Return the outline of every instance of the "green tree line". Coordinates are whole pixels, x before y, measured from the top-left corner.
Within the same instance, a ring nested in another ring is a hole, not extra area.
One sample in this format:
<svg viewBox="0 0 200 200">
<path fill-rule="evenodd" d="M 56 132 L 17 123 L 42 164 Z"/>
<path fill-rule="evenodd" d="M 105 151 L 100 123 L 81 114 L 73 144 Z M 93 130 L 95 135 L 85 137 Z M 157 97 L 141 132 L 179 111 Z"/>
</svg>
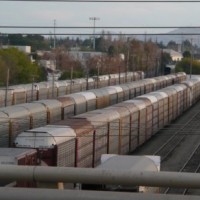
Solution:
<svg viewBox="0 0 200 200">
<path fill-rule="evenodd" d="M 15 48 L 11 48 L 7 49 L 0 49 L 0 86 L 5 86 L 7 77 L 7 72 L 9 67 L 10 74 L 9 79 L 9 84 L 11 85 L 20 84 L 31 83 L 33 79 L 33 75 L 39 81 L 45 80 L 45 72 L 36 64 L 31 62 L 28 56 L 24 53 L 20 51 Z"/>
</svg>

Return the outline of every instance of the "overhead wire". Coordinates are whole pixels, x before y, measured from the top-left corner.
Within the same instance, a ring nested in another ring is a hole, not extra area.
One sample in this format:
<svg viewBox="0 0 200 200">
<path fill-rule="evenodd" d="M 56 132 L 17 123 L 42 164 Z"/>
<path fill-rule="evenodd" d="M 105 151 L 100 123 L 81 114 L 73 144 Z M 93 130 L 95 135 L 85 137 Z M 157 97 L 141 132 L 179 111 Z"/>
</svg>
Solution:
<svg viewBox="0 0 200 200">
<path fill-rule="evenodd" d="M 145 31 L 146 32 L 130 33 L 122 33 L 124 32 L 116 33 L 109 32 L 91 33 L 87 33 L 71 32 L 73 33 L 68 32 L 62 33 L 57 31 L 56 33 L 50 33 L 52 32 L 46 33 L 42 33 L 35 32 L 37 33 L 19 32 L 11 33 L 7 32 L 1 33 L 0 31 L 0 36 L 11 35 L 20 35 L 18 34 L 27 35 L 46 35 L 50 36 L 57 35 L 66 35 L 71 36 L 75 35 L 84 36 L 94 36 L 94 35 L 98 36 L 102 35 L 107 36 L 111 35 L 115 36 L 122 35 L 127 36 L 148 35 L 153 36 L 157 35 L 164 36 L 168 35 L 175 36 L 194 35 L 200 35 L 200 31 L 198 32 L 194 32 L 194 30 L 190 32 L 184 33 L 186 32 L 178 33 L 170 32 L 166 33 L 162 33 L 158 32 L 154 33 L 150 32 L 147 32 L 147 29 L 199 29 L 200 30 L 200 26 L 98 26 L 94 28 L 97 29 L 107 29 L 144 29 Z M 52 26 L 14 26 L 0 25 L 0 30 L 1 28 L 12 29 L 52 29 L 56 27 Z M 95 27 L 89 26 L 57 26 L 56 29 L 92 29 Z"/>
<path fill-rule="evenodd" d="M 122 0 L 124 1 L 118 0 L 0 0 L 1 1 L 8 2 L 13 1 L 30 2 L 60 2 L 81 3 L 200 3 L 200 0 L 193 0 L 189 1 L 179 0 L 148 0 Z"/>
</svg>

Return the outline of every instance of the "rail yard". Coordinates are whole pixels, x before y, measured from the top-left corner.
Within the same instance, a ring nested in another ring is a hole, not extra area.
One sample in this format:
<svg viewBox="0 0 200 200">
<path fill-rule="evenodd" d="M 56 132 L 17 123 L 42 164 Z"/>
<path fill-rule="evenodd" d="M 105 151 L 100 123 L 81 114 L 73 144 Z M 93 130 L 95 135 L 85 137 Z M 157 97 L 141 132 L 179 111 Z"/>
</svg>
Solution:
<svg viewBox="0 0 200 200">
<path fill-rule="evenodd" d="M 174 81 L 170 81 L 172 85 L 165 81 L 165 85 L 147 78 L 147 82 L 144 78 L 144 85 L 140 89 L 141 95 L 131 96 L 131 89 L 126 99 L 127 89 L 119 99 L 120 93 L 115 96 L 115 104 L 112 100 L 113 98 L 109 97 L 110 106 L 106 108 L 103 107 L 98 109 L 86 110 L 76 113 L 72 116 L 63 120 L 56 120 L 38 128 L 28 129 L 15 134 L 8 143 L 12 146 L 12 141 L 17 149 L 24 148 L 32 150 L 32 157 L 37 156 L 34 159 L 36 165 L 43 165 L 53 166 L 91 168 L 96 167 L 100 164 L 101 154 L 118 154 L 123 155 L 127 154 L 140 155 L 153 155 L 161 157 L 161 171 L 198 172 L 199 168 L 198 158 L 200 150 L 198 133 L 200 113 L 200 103 L 198 103 L 200 96 L 200 79 L 197 77 L 191 79 L 185 80 L 185 74 L 183 73 L 177 83 L 173 84 Z M 188 188 L 179 189 L 169 188 L 160 188 L 160 193 L 171 194 L 199 194 L 199 190 L 192 190 Z M 161 80 L 167 80 L 164 76 Z M 131 100 L 127 100 L 131 97 Z"/>
<path fill-rule="evenodd" d="M 161 171 L 166 171 L 189 172 L 198 173 L 200 165 L 199 161 L 200 149 L 199 151 L 200 145 L 200 138 L 199 131 L 200 125 L 199 121 L 200 117 L 200 103 L 198 102 L 177 119 L 154 135 L 151 140 L 150 140 L 134 152 L 133 151 L 133 155 L 157 155 L 161 156 Z M 162 188 L 161 191 L 162 193 L 171 194 L 181 194 L 190 195 L 188 194 L 200 195 L 200 190 L 196 189 L 182 188 L 183 189 L 177 188 Z"/>
</svg>

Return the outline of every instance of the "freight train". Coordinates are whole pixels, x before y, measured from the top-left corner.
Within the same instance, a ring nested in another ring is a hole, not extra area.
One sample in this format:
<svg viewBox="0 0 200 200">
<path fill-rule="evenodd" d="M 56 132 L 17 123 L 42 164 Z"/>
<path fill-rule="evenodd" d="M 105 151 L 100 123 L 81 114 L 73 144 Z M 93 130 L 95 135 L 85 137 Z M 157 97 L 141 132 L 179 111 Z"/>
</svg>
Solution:
<svg viewBox="0 0 200 200">
<path fill-rule="evenodd" d="M 0 88 L 0 107 L 8 106 L 13 105 L 44 99 L 55 98 L 59 96 L 82 91 L 104 87 L 106 86 L 120 84 L 133 81 L 140 80 L 144 78 L 144 72 L 140 71 L 135 72 L 131 72 L 116 74 L 104 75 L 98 76 L 100 77 L 84 78 L 77 79 L 62 81 L 54 81 L 42 82 L 29 84 L 10 86 L 6 91 L 6 88 Z"/>
<path fill-rule="evenodd" d="M 16 136 L 16 135 L 25 130 L 43 126 L 57 121 L 69 118 L 72 116 L 80 114 L 85 112 L 103 108 L 138 96 L 173 84 L 174 83 L 178 83 L 186 79 L 186 73 L 178 73 L 174 75 L 161 76 L 149 79 L 145 79 L 124 84 L 116 86 L 110 86 L 99 89 L 90 90 L 82 92 L 61 96 L 56 99 L 41 100 L 30 103 L 21 104 L 0 108 L 0 147 L 11 147 Z"/>
<path fill-rule="evenodd" d="M 95 167 L 99 165 L 101 156 L 103 154 L 126 154 L 133 151 L 147 141 L 162 128 L 169 124 L 200 99 L 200 78 L 195 78 L 152 92 L 137 97 L 106 108 L 95 110 L 75 116 L 70 119 L 64 120 L 41 127 L 25 131 L 19 134 L 15 140 L 15 146 L 19 148 L 27 148 L 36 149 L 38 153 L 38 157 L 42 164 L 53 166 L 82 167 Z"/>
</svg>

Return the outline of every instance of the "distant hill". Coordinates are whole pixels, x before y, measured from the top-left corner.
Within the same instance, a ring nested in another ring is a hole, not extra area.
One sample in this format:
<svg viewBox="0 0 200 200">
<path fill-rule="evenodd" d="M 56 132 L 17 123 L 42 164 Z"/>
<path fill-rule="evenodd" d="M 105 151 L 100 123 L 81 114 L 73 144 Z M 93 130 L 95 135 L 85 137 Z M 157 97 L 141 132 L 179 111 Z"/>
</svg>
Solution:
<svg viewBox="0 0 200 200">
<path fill-rule="evenodd" d="M 178 34 L 176 35 L 148 35 L 147 33 L 146 38 L 147 40 L 150 39 L 153 41 L 164 42 L 162 43 L 167 44 L 168 42 L 173 40 L 174 41 L 179 44 L 183 42 L 181 41 L 187 40 L 191 41 L 191 38 L 193 43 L 199 46 L 200 46 L 200 33 L 200 28 L 180 28 L 166 33 L 171 34 Z M 144 38 L 146 37 L 139 35 L 141 36 L 137 36 L 136 38 L 144 41 Z M 193 34 L 199 34 L 199 35 L 191 35 Z"/>
</svg>

